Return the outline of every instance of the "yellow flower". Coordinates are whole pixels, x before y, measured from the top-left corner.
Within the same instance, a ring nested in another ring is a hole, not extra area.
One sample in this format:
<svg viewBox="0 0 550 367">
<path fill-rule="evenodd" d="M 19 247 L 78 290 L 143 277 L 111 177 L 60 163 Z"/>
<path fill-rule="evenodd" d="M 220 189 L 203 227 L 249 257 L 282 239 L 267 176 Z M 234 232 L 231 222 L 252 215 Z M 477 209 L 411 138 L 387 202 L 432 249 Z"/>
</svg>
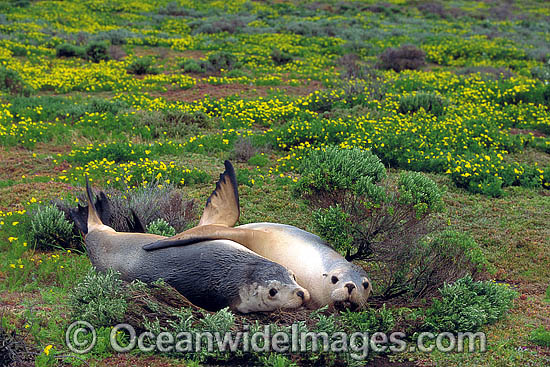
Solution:
<svg viewBox="0 0 550 367">
<path fill-rule="evenodd" d="M 10 264 L 11 269 L 12 268 L 16 268 L 15 264 Z"/>
<path fill-rule="evenodd" d="M 19 239 L 16 237 L 9 237 L 8 240 L 11 244 L 13 241 L 17 241 Z"/>
<path fill-rule="evenodd" d="M 13 224 L 11 225 L 15 226 L 20 223 L 17 221 L 15 221 L 11 223 Z"/>
<path fill-rule="evenodd" d="M 53 347 L 53 345 L 49 344 L 51 345 L 46 346 L 44 349 L 44 353 L 47 355 L 49 355 L 50 351 Z"/>
</svg>

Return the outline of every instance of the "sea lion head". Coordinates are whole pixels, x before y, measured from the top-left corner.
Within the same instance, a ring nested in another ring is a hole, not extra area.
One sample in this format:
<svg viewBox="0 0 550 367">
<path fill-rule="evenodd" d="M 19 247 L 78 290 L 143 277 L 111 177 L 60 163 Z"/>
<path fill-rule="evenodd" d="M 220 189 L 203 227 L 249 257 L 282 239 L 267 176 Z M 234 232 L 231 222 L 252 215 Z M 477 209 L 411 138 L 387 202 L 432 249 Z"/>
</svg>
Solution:
<svg viewBox="0 0 550 367">
<path fill-rule="evenodd" d="M 347 308 L 354 310 L 365 308 L 367 304 L 367 300 L 372 290 L 372 285 L 364 269 L 357 265 L 350 263 L 342 263 L 335 267 L 323 275 L 324 279 L 324 285 L 327 289 L 330 296 L 330 301 L 329 305 L 337 309 L 342 309 Z"/>
<path fill-rule="evenodd" d="M 292 309 L 300 307 L 303 303 L 309 301 L 310 295 L 308 291 L 296 283 L 296 279 L 293 273 L 289 270 L 273 262 L 273 266 L 256 269 L 252 277 L 257 280 L 252 283 L 244 284 L 239 291 L 239 304 L 235 305 L 237 310 L 244 313 L 263 311 L 273 311 L 277 309 Z"/>
</svg>

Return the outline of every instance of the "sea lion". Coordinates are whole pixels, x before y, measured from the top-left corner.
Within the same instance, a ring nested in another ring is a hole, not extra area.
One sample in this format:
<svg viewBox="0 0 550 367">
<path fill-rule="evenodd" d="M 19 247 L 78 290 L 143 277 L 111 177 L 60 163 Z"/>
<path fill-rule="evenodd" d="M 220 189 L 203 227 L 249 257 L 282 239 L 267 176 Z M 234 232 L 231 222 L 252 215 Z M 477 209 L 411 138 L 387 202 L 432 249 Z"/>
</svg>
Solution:
<svg viewBox="0 0 550 367">
<path fill-rule="evenodd" d="M 212 240 L 184 247 L 167 248 L 153 253 L 147 253 L 142 249 L 142 245 L 168 238 L 152 234 L 117 232 L 112 228 L 103 224 L 93 204 L 92 194 L 88 181 L 86 187 L 88 202 L 87 232 L 85 239 L 88 254 L 93 265 L 99 272 L 111 268 L 121 273 L 121 278 L 128 281 L 138 279 L 147 283 L 162 279 L 173 287 L 194 304 L 207 310 L 214 311 L 228 307 L 243 313 L 259 311 L 271 311 L 281 308 L 296 308 L 309 299 L 309 292 L 297 284 L 291 271 L 282 266 L 256 254 L 237 243 L 227 240 Z"/>
<path fill-rule="evenodd" d="M 325 305 L 336 308 L 344 308 L 356 309 L 365 307 L 372 288 L 365 270 L 359 266 L 349 262 L 319 237 L 313 234 L 293 226 L 274 223 L 252 223 L 232 228 L 238 220 L 240 211 L 235 173 L 231 163 L 226 160 L 225 165 L 226 170 L 221 176 L 215 190 L 209 198 L 198 226 L 169 238 L 158 240 L 142 248 L 152 254 L 155 250 L 193 244 L 198 242 L 216 239 L 228 239 L 241 244 L 258 254 L 287 267 L 295 273 L 298 283 L 309 291 L 311 298 L 305 303 L 308 308 L 318 308 Z"/>
</svg>

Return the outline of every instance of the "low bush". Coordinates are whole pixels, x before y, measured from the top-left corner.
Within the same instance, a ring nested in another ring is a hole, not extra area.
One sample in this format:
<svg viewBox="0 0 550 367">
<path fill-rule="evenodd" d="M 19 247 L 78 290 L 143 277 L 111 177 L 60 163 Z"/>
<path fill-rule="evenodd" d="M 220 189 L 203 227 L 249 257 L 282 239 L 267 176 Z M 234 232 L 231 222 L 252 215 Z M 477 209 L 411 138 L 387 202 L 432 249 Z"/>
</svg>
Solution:
<svg viewBox="0 0 550 367">
<path fill-rule="evenodd" d="M 171 137 L 182 137 L 197 134 L 201 128 L 210 128 L 213 124 L 212 118 L 202 111 L 188 112 L 177 110 L 167 110 L 163 111 L 139 111 L 134 115 L 136 120 L 135 124 L 147 128 L 151 138 L 156 138 L 163 137 L 167 135 Z"/>
<path fill-rule="evenodd" d="M 339 149 L 333 146 L 329 146 L 324 150 L 314 150 L 302 162 L 299 168 L 301 175 L 295 186 L 296 193 L 300 196 L 313 199 L 327 195 L 333 195 L 337 196 L 345 190 L 355 194 L 363 194 L 372 189 L 374 184 L 386 177 L 385 168 L 378 157 L 371 152 L 358 149 Z"/>
<path fill-rule="evenodd" d="M 343 56 L 337 61 L 338 65 L 342 67 L 344 71 L 344 76 L 349 79 L 364 78 L 365 76 L 364 69 L 360 62 L 360 57 L 356 54 L 352 53 L 348 53 Z"/>
<path fill-rule="evenodd" d="M 225 71 L 231 70 L 236 67 L 237 63 L 237 58 L 231 53 L 224 51 L 220 51 L 210 54 L 208 57 L 206 67 L 208 71 L 212 72 L 216 72 L 222 69 L 227 70 Z"/>
<path fill-rule="evenodd" d="M 270 56 L 276 65 L 283 65 L 293 61 L 293 57 L 287 52 L 282 51 L 278 48 L 274 48 L 271 53 Z"/>
<path fill-rule="evenodd" d="M 30 226 L 29 231 L 29 238 L 37 249 L 48 250 L 61 248 L 74 247 L 75 241 L 73 230 L 73 223 L 67 220 L 65 214 L 54 205 L 48 205 L 44 206 L 40 206 L 31 212 Z"/>
<path fill-rule="evenodd" d="M 0 90 L 13 95 L 28 96 L 32 93 L 33 89 L 23 80 L 18 72 L 0 65 Z"/>
<path fill-rule="evenodd" d="M 248 162 L 251 158 L 259 153 L 259 149 L 253 145 L 251 139 L 243 137 L 239 137 L 235 142 L 232 154 L 232 158 L 239 162 Z"/>
<path fill-rule="evenodd" d="M 544 82 L 549 82 L 550 80 L 550 64 L 538 67 L 534 67 L 531 71 L 531 75 L 535 78 L 540 80 Z"/>
<path fill-rule="evenodd" d="M 115 60 L 119 61 L 125 58 L 127 55 L 123 48 L 120 46 L 111 44 L 109 47 L 108 51 L 108 55 L 109 59 Z"/>
<path fill-rule="evenodd" d="M 418 93 L 404 96 L 400 98 L 398 112 L 405 114 L 410 113 L 414 113 L 418 111 L 422 108 L 427 112 L 431 113 L 436 116 L 440 116 L 444 115 L 446 103 L 444 99 L 438 95 L 433 93 L 420 92 Z"/>
<path fill-rule="evenodd" d="M 392 69 L 397 72 L 405 70 L 416 70 L 425 65 L 426 63 L 425 59 L 426 55 L 424 51 L 413 45 L 404 45 L 398 48 L 387 48 L 379 57 L 378 67 L 387 70 Z"/>
<path fill-rule="evenodd" d="M 97 63 L 101 61 L 105 61 L 109 60 L 109 53 L 108 55 L 109 47 L 109 43 L 105 41 L 92 41 L 86 46 L 85 50 L 85 54 L 88 59 L 93 62 Z"/>
<path fill-rule="evenodd" d="M 513 306 L 513 301 L 518 293 L 505 284 L 501 284 L 490 281 L 475 281 L 468 275 L 451 284 L 446 284 L 440 289 L 441 299 L 435 299 L 433 303 L 425 312 L 424 328 L 435 331 L 458 332 L 477 331 L 483 324 L 492 324 L 502 317 Z"/>
<path fill-rule="evenodd" d="M 153 57 L 141 57 L 133 60 L 127 67 L 128 73 L 139 75 L 150 74 L 158 74 L 159 71 L 154 67 L 153 62 Z"/>
<path fill-rule="evenodd" d="M 417 299 L 434 293 L 446 282 L 454 281 L 468 274 L 477 274 L 491 269 L 477 243 L 467 236 L 453 231 L 436 232 L 432 214 L 443 209 L 442 193 L 435 182 L 419 172 L 402 172 L 394 183 L 387 179 L 385 168 L 377 157 L 370 152 L 329 147 L 325 151 L 314 150 L 304 157 L 299 168 L 301 176 L 294 186 L 295 193 L 304 198 L 317 209 L 313 217 L 317 233 L 349 260 L 363 260 L 369 263 L 370 274 L 375 285 L 375 298 L 386 300 L 401 296 Z"/>
<path fill-rule="evenodd" d="M 95 269 L 91 269 L 88 273 L 69 293 L 69 305 L 71 308 L 71 318 L 74 320 L 86 321 L 97 327 L 108 327 L 122 321 L 127 307 L 127 293 L 125 290 L 123 281 L 120 279 L 119 274 L 111 269 L 104 273 L 99 273 Z"/>
<path fill-rule="evenodd" d="M 144 227 L 147 226 L 155 220 L 162 219 L 165 221 L 178 232 L 181 232 L 189 227 L 196 215 L 197 206 L 195 200 L 184 200 L 181 195 L 173 186 L 165 185 L 161 188 L 153 184 L 143 188 L 135 189 L 125 193 L 114 191 L 110 191 L 110 199 L 112 203 L 111 222 L 114 228 L 121 231 L 128 226 L 126 219 L 131 217 L 130 210 L 133 210 L 138 216 Z"/>
<path fill-rule="evenodd" d="M 167 222 L 163 219 L 162 218 L 158 218 L 147 225 L 147 233 L 155 234 L 168 237 L 174 236 L 176 234 L 176 230 Z"/>
<path fill-rule="evenodd" d="M 393 329 L 396 323 L 395 316 L 391 309 L 385 307 L 385 305 L 378 309 L 370 308 L 360 312 L 354 312 L 346 309 L 341 315 L 343 324 L 350 332 L 365 332 L 371 334 L 378 332 L 386 333 L 390 333 Z"/>
<path fill-rule="evenodd" d="M 56 48 L 56 56 L 59 57 L 84 57 L 85 55 L 85 50 L 83 47 L 67 43 L 59 44 Z"/>
<path fill-rule="evenodd" d="M 224 51 L 218 51 L 210 54 L 206 60 L 184 59 L 181 65 L 182 69 L 183 67 L 184 72 L 199 73 L 211 72 L 212 73 L 218 72 L 223 69 L 225 71 L 230 71 L 239 67 L 241 65 L 237 62 L 237 58 L 231 53 Z"/>
<path fill-rule="evenodd" d="M 202 73 L 206 71 L 206 65 L 204 61 L 205 60 L 186 59 L 182 62 L 181 66 L 184 71 L 184 72 L 195 73 Z"/>
</svg>

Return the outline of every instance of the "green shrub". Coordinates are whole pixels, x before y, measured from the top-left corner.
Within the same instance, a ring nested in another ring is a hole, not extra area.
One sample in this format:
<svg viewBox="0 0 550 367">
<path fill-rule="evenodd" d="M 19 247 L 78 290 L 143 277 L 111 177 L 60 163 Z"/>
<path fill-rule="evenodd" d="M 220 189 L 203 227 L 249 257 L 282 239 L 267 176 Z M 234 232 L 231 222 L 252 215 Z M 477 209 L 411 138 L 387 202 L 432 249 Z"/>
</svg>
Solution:
<svg viewBox="0 0 550 367">
<path fill-rule="evenodd" d="M 545 330 L 544 326 L 541 325 L 540 327 L 534 330 L 531 334 L 529 339 L 532 343 L 545 347 L 550 347 L 550 332 L 549 330 Z"/>
<path fill-rule="evenodd" d="M 14 95 L 21 95 L 28 96 L 32 93 L 32 88 L 23 80 L 18 72 L 0 65 L 0 90 L 8 93 Z"/>
<path fill-rule="evenodd" d="M 546 302 L 550 302 L 550 284 L 546 290 L 545 297 L 546 298 L 544 298 Z"/>
<path fill-rule="evenodd" d="M 153 57 L 141 57 L 133 60 L 127 67 L 127 71 L 132 74 L 140 75 L 149 74 L 158 74 L 158 70 L 153 66 Z"/>
<path fill-rule="evenodd" d="M 347 309 L 341 314 L 343 324 L 350 332 L 366 332 L 371 333 L 378 332 L 382 332 L 386 333 L 391 332 L 395 325 L 395 317 L 391 309 L 386 308 L 384 304 L 382 308 L 377 309 L 371 308 L 358 312 L 354 312 Z"/>
<path fill-rule="evenodd" d="M 425 52 L 413 45 L 404 45 L 398 48 L 387 48 L 379 57 L 378 67 L 387 70 L 392 69 L 397 72 L 408 69 L 413 70 L 418 69 L 426 64 L 425 59 Z"/>
<path fill-rule="evenodd" d="M 36 248 L 45 250 L 57 248 L 63 248 L 70 247 L 73 243 L 74 238 L 73 231 L 73 224 L 65 218 L 65 214 L 53 205 L 49 205 L 39 207 L 31 213 L 31 217 L 29 234 L 30 238 L 34 243 Z"/>
<path fill-rule="evenodd" d="M 234 55 L 228 52 L 224 51 L 221 51 L 210 54 L 206 60 L 185 59 L 181 65 L 181 66 L 185 72 L 200 73 L 209 72 L 213 73 L 218 72 L 223 69 L 225 71 L 233 71 L 241 64 L 238 64 L 237 59 Z M 235 73 L 231 74 L 231 75 L 235 76 Z"/>
<path fill-rule="evenodd" d="M 176 230 L 167 222 L 163 219 L 162 218 L 158 218 L 147 225 L 147 233 L 155 234 L 168 237 L 174 236 L 176 234 Z"/>
<path fill-rule="evenodd" d="M 550 81 L 550 63 L 549 65 L 545 65 L 540 67 L 534 67 L 531 71 L 532 76 L 537 79 L 542 80 L 540 81 L 546 82 Z"/>
<path fill-rule="evenodd" d="M 127 305 L 126 293 L 123 281 L 119 279 L 119 274 L 111 269 L 104 273 L 98 273 L 95 269 L 91 269 L 85 277 L 73 288 L 69 294 L 69 302 L 72 312 L 71 316 L 73 320 L 79 320 L 86 321 L 97 327 L 103 326 L 108 327 L 122 321 Z"/>
<path fill-rule="evenodd" d="M 350 253 L 353 248 L 353 244 L 354 240 L 353 235 L 353 227 L 349 221 L 350 215 L 342 210 L 338 204 L 325 209 L 320 209 L 313 212 L 313 218 L 317 234 L 330 244 L 334 248 L 341 253 Z"/>
<path fill-rule="evenodd" d="M 444 100 L 439 96 L 435 94 L 431 93 L 420 92 L 413 95 L 408 95 L 401 97 L 399 107 L 399 112 L 404 114 L 409 113 L 414 113 L 418 111 L 422 108 L 427 112 L 431 113 L 436 116 L 440 116 L 444 114 L 446 104 Z"/>
<path fill-rule="evenodd" d="M 440 289 L 441 299 L 436 299 L 433 303 L 425 312 L 425 320 L 424 327 L 430 330 L 437 331 L 456 332 L 477 331 L 482 325 L 494 323 L 504 315 L 513 305 L 513 299 L 517 297 L 517 292 L 506 285 L 488 281 L 475 281 L 468 275 L 452 284 L 446 284 Z"/>
<path fill-rule="evenodd" d="M 109 60 L 108 49 L 109 51 L 109 43 L 105 41 L 92 41 L 86 46 L 85 53 L 86 57 L 93 62 L 97 63 L 103 61 Z"/>
<path fill-rule="evenodd" d="M 166 110 L 164 111 L 138 111 L 134 116 L 136 125 L 143 127 L 149 132 L 151 138 L 165 137 L 167 135 L 171 137 L 182 137 L 197 134 L 201 128 L 209 128 L 213 126 L 213 119 L 202 111 L 189 112 L 178 110 Z"/>
<path fill-rule="evenodd" d="M 182 62 L 181 67 L 183 68 L 184 72 L 195 73 L 202 73 L 206 71 L 206 63 L 203 61 L 199 60 L 199 61 L 192 59 L 186 59 Z"/>
<path fill-rule="evenodd" d="M 208 71 L 212 72 L 216 72 L 222 69 L 226 70 L 226 71 L 234 69 L 237 65 L 237 58 L 231 53 L 224 51 L 221 51 L 210 54 L 208 57 L 206 67 Z"/>
<path fill-rule="evenodd" d="M 398 200 L 400 204 L 413 206 L 419 215 L 421 215 L 427 211 L 438 211 L 443 207 L 442 195 L 441 191 L 435 182 L 423 174 L 418 172 L 405 172 L 400 174 L 398 181 Z"/>
<path fill-rule="evenodd" d="M 232 158 L 240 162 L 247 162 L 253 157 L 259 154 L 259 150 L 253 143 L 250 137 L 244 137 L 240 136 L 235 142 L 233 146 Z"/>
<path fill-rule="evenodd" d="M 83 57 L 85 54 L 85 49 L 82 47 L 67 43 L 59 44 L 56 48 L 56 56 L 59 57 Z"/>
<path fill-rule="evenodd" d="M 394 185 L 385 179 L 386 174 L 384 167 L 378 158 L 369 152 L 357 150 L 342 150 L 329 146 L 325 151 L 316 150 L 305 156 L 299 167 L 302 176 L 294 186 L 295 192 L 308 200 L 317 210 L 312 213 L 316 232 L 333 247 L 349 260 L 360 259 L 369 262 L 376 296 L 384 300 L 404 296 L 417 299 L 434 293 L 446 282 L 454 281 L 468 274 L 475 274 L 490 268 L 477 243 L 467 236 L 451 231 L 433 234 L 435 227 L 431 224 L 432 214 L 443 209 L 442 193 L 436 183 L 426 176 L 417 172 L 402 172 Z"/>
<path fill-rule="evenodd" d="M 325 192 L 333 192 L 341 190 L 349 190 L 354 193 L 361 194 L 369 192 L 374 190 L 378 191 L 375 187 L 376 183 L 386 176 L 385 168 L 378 157 L 369 151 L 364 151 L 357 148 L 351 149 L 339 149 L 338 147 L 330 146 L 323 150 L 313 150 L 302 160 L 299 170 L 302 175 L 295 186 L 296 193 L 302 196 L 310 196 L 311 194 Z"/>
<path fill-rule="evenodd" d="M 271 52 L 270 56 L 276 65 L 283 65 L 293 61 L 293 57 L 288 53 L 280 50 L 281 49 L 275 48 Z"/>
</svg>

